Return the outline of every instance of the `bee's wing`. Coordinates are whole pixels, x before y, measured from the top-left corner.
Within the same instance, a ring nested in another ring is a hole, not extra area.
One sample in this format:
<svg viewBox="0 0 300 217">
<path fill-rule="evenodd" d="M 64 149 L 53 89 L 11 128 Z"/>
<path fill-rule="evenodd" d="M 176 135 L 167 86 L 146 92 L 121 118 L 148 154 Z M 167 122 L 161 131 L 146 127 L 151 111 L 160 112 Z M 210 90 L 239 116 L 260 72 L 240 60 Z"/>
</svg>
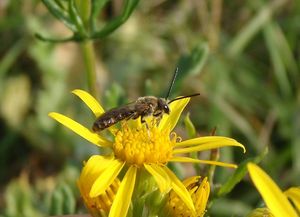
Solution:
<svg viewBox="0 0 300 217">
<path fill-rule="evenodd" d="M 111 118 L 116 120 L 116 122 L 118 122 L 124 119 L 126 119 L 130 116 L 131 116 L 134 111 L 135 106 L 134 105 L 134 101 L 133 103 L 129 103 L 120 107 L 113 108 L 107 111 L 96 119 L 99 120 L 111 119 Z"/>
<path fill-rule="evenodd" d="M 94 131 L 100 131 L 109 127 L 123 120 L 126 120 L 132 118 L 133 115 L 134 117 L 135 112 L 134 108 L 134 104 L 129 104 L 116 108 L 111 109 L 107 111 L 98 117 L 94 123 L 93 128 Z"/>
<path fill-rule="evenodd" d="M 120 107 L 112 109 L 106 112 L 104 115 L 112 117 L 118 122 L 122 120 L 136 119 L 137 118 L 140 116 L 143 116 L 147 114 L 150 108 L 149 104 L 148 104 L 144 102 L 138 102 L 134 101 Z"/>
</svg>

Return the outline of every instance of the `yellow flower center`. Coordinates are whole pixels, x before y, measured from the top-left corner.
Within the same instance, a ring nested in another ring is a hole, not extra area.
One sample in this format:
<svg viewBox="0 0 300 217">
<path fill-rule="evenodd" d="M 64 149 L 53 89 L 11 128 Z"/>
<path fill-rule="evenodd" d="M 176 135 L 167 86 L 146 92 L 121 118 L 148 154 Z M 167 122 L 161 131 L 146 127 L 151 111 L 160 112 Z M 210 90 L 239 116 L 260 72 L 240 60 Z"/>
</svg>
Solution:
<svg viewBox="0 0 300 217">
<path fill-rule="evenodd" d="M 154 124 L 148 125 L 148 128 L 144 125 L 138 128 L 131 127 L 130 128 L 126 122 L 122 124 L 122 128 L 117 133 L 115 137 L 115 141 L 113 147 L 114 152 L 115 156 L 125 162 L 130 164 L 134 164 L 140 166 L 146 163 L 165 164 L 172 156 L 172 150 L 176 142 L 177 137 L 175 133 L 172 133 L 170 138 L 170 131 L 167 129 L 160 129 Z"/>
</svg>

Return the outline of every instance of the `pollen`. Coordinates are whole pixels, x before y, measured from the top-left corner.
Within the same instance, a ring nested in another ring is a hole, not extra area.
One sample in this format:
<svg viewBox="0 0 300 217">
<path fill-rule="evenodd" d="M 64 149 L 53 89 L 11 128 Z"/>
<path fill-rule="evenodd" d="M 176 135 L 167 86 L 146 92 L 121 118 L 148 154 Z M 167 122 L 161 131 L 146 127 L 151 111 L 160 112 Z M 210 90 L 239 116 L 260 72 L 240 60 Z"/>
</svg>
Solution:
<svg viewBox="0 0 300 217">
<path fill-rule="evenodd" d="M 156 124 L 148 125 L 143 125 L 137 128 L 135 127 L 130 127 L 126 122 L 122 124 L 121 129 L 117 132 L 114 143 L 113 148 L 115 156 L 128 164 L 133 164 L 137 166 L 141 166 L 145 163 L 166 164 L 172 156 L 172 151 L 175 144 L 178 138 L 174 132 L 170 136 L 170 131 L 167 129 L 159 129 Z"/>
</svg>

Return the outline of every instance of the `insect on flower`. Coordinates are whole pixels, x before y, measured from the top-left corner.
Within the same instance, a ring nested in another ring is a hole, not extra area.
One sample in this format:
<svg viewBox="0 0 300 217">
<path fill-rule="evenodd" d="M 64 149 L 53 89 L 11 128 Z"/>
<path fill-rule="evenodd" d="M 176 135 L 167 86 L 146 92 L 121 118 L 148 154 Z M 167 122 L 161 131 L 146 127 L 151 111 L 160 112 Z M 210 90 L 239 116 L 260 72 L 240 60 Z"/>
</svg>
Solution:
<svg viewBox="0 0 300 217">
<path fill-rule="evenodd" d="M 140 97 L 134 102 L 127 104 L 123 106 L 111 109 L 99 116 L 94 123 L 92 128 L 94 132 L 99 132 L 123 120 L 137 119 L 137 118 L 141 117 L 141 123 L 145 123 L 145 117 L 151 116 L 155 117 L 157 124 L 161 119 L 164 114 L 169 114 L 170 112 L 169 104 L 175 101 L 185 98 L 192 97 L 200 95 L 199 93 L 178 97 L 172 100 L 168 100 L 170 93 L 175 81 L 176 77 L 178 73 L 178 66 L 175 71 L 168 90 L 167 94 L 165 98 L 160 98 L 153 96 L 146 96 Z"/>
</svg>

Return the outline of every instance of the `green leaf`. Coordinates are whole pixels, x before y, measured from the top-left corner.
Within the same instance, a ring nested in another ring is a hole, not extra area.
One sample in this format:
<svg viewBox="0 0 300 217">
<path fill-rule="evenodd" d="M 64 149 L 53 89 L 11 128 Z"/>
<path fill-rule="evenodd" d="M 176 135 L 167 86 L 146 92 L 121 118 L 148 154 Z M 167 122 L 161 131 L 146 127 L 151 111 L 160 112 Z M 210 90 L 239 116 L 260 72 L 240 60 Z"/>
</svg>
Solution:
<svg viewBox="0 0 300 217">
<path fill-rule="evenodd" d="M 71 188 L 68 184 L 64 183 L 61 183 L 58 188 L 55 189 L 51 196 L 51 201 L 49 213 L 52 215 L 60 215 L 68 213 L 73 213 L 75 212 L 75 208 L 76 202 L 75 197 Z"/>
<path fill-rule="evenodd" d="M 285 65 L 291 76 L 291 78 L 289 79 L 296 81 L 297 79 L 299 69 L 298 68 L 297 62 L 297 58 L 293 53 L 293 51 L 291 45 L 290 46 L 287 36 L 288 38 L 288 34 L 286 34 L 279 24 L 275 22 L 272 23 L 276 36 L 275 35 L 276 39 L 279 42 L 277 46 L 279 47 L 280 51 L 280 53 L 279 53 L 285 64 Z"/>
<path fill-rule="evenodd" d="M 182 82 L 184 78 L 190 75 L 195 75 L 200 73 L 208 57 L 209 53 L 209 48 L 207 43 L 200 42 L 202 43 L 198 43 L 192 50 L 191 53 L 181 56 L 178 62 L 177 66 L 179 69 L 178 75 L 177 76 L 176 81 L 173 87 L 173 94 L 177 93 L 181 86 Z"/>
<path fill-rule="evenodd" d="M 75 208 L 76 202 L 75 197 L 71 188 L 69 185 L 64 183 L 61 188 L 62 193 L 64 197 L 63 210 L 64 213 L 75 213 Z"/>
<path fill-rule="evenodd" d="M 6 189 L 4 195 L 3 194 L 6 204 L 3 211 L 4 212 L 6 217 L 30 217 L 34 216 L 35 217 L 39 217 L 44 216 L 43 214 L 38 211 L 36 202 L 35 201 L 36 198 L 34 190 L 30 185 L 28 179 L 28 177 L 23 175 L 16 180 L 10 182 L 6 187 Z"/>
<path fill-rule="evenodd" d="M 84 24 L 80 16 L 76 6 L 74 0 L 69 0 L 69 8 L 68 6 L 70 17 L 71 19 L 76 26 L 78 31 L 80 34 L 80 35 L 84 36 L 86 35 L 86 31 L 84 25 Z"/>
<path fill-rule="evenodd" d="M 184 120 L 185 127 L 188 134 L 189 138 L 193 138 L 196 137 L 196 130 L 194 125 L 190 119 L 190 115 L 188 112 Z"/>
<path fill-rule="evenodd" d="M 97 38 L 101 38 L 105 37 L 114 31 L 120 26 L 127 21 L 127 20 L 139 2 L 139 0 L 126 0 L 124 8 L 121 15 L 115 18 L 111 21 L 106 24 L 101 30 L 92 34 L 91 38 L 95 39 Z"/>
<path fill-rule="evenodd" d="M 140 0 L 126 0 L 123 12 L 121 17 L 124 22 L 127 20 L 133 11 L 134 9 L 137 5 L 139 1 Z"/>
<path fill-rule="evenodd" d="M 55 190 L 52 195 L 51 199 L 51 203 L 49 213 L 51 215 L 62 215 L 63 213 L 63 203 L 64 199 L 61 191 L 57 190 Z"/>
<path fill-rule="evenodd" d="M 89 27 L 87 26 L 90 25 L 89 21 L 91 16 L 92 6 L 93 8 L 92 1 L 93 0 L 84 0 L 86 1 L 78 0 L 73 0 L 76 6 L 76 8 L 81 19 L 84 24 L 85 27 Z M 89 29 L 91 29 L 90 27 Z"/>
<path fill-rule="evenodd" d="M 125 92 L 119 84 L 114 82 L 109 89 L 105 91 L 105 104 L 107 108 L 112 108 L 117 107 L 123 104 L 128 103 L 127 101 L 124 101 L 124 92 Z"/>
<path fill-rule="evenodd" d="M 39 34 L 40 33 L 35 33 L 35 37 L 40 40 L 45 42 L 60 43 L 72 41 L 75 41 L 80 42 L 84 40 L 84 38 L 80 36 L 75 34 L 72 36 L 65 38 L 51 38 L 45 37 Z"/>
<path fill-rule="evenodd" d="M 9 69 L 15 62 L 18 57 L 28 44 L 27 40 L 23 39 L 20 40 L 14 43 L 14 45 L 6 52 L 4 56 L 2 56 L 0 63 L 0 78 L 2 78 Z"/>
<path fill-rule="evenodd" d="M 279 33 L 274 22 L 270 22 L 264 27 L 263 31 L 267 47 L 269 51 L 270 57 L 274 70 L 274 74 L 277 80 L 277 82 L 281 91 L 285 97 L 291 96 L 292 92 L 292 89 L 287 69 L 285 66 L 283 55 L 282 56 L 281 42 L 277 35 L 279 34 Z"/>
<path fill-rule="evenodd" d="M 58 0 L 54 0 L 57 6 L 61 8 L 62 10 L 66 10 L 65 9 L 64 1 Z"/>
<path fill-rule="evenodd" d="M 207 43 L 205 43 L 201 42 L 194 47 L 190 54 L 182 56 L 179 60 L 178 66 L 181 72 L 183 73 L 179 73 L 178 78 L 179 76 L 184 74 L 195 75 L 201 72 L 202 69 L 207 59 L 209 52 L 209 48 Z"/>
<path fill-rule="evenodd" d="M 247 172 L 247 163 L 252 162 L 256 163 L 256 164 L 260 162 L 268 152 L 268 148 L 264 148 L 266 149 L 259 155 L 253 158 L 249 158 L 242 162 L 238 167 L 235 172 L 219 190 L 217 193 L 217 196 L 220 197 L 225 195 L 231 191 L 235 186 L 237 184 L 241 181 L 246 174 Z"/>
<path fill-rule="evenodd" d="M 257 14 L 250 20 L 248 24 L 245 25 L 235 37 L 229 45 L 227 50 L 229 55 L 232 56 L 238 56 L 245 48 L 250 42 L 253 38 L 263 27 L 265 25 L 272 19 L 272 14 L 286 3 L 286 1 L 269 1 L 269 3 L 263 6 Z"/>
<path fill-rule="evenodd" d="M 48 9 L 50 13 L 58 19 L 67 27 L 74 32 L 78 32 L 77 31 L 76 24 L 75 26 L 67 13 L 61 9 L 61 7 L 57 5 L 54 1 L 50 0 L 41 0 Z"/>
<path fill-rule="evenodd" d="M 92 0 L 92 6 L 91 17 L 91 21 L 92 29 L 95 30 L 96 26 L 96 24 L 97 18 L 100 12 L 103 8 L 110 0 Z"/>
</svg>

